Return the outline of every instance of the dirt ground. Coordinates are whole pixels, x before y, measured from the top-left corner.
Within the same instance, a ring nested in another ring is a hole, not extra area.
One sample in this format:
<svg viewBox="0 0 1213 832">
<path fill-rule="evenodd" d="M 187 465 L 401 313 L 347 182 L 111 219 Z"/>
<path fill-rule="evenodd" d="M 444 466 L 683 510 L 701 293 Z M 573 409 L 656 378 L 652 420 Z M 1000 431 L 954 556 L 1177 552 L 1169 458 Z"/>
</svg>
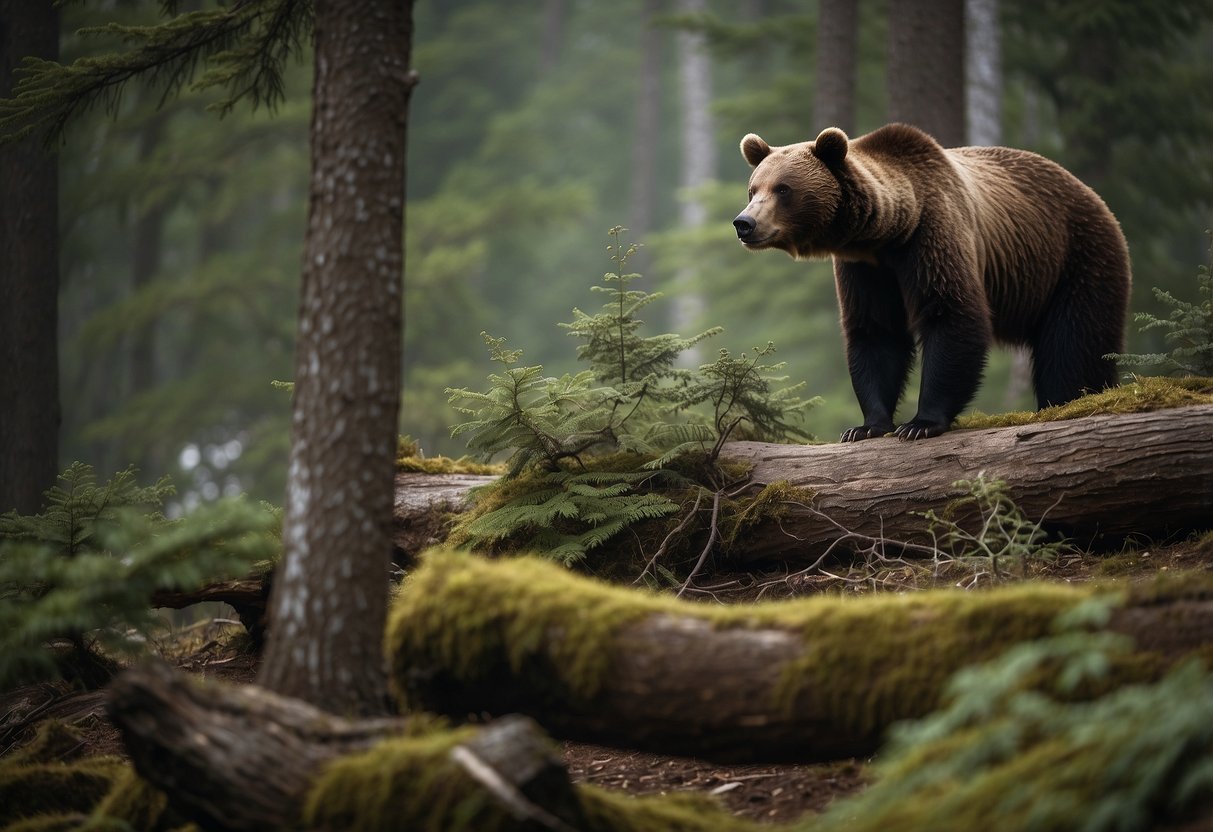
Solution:
<svg viewBox="0 0 1213 832">
<path fill-rule="evenodd" d="M 638 795 L 690 791 L 713 795 L 735 814 L 759 821 L 780 822 L 822 810 L 834 800 L 862 789 L 869 779 L 868 760 L 850 760 L 821 765 L 726 765 L 577 743 L 565 743 L 564 758 L 573 780 Z M 701 582 L 696 597 L 707 603 L 736 603 L 757 598 L 775 599 L 829 592 L 904 591 L 930 584 L 965 584 L 975 579 L 989 581 L 974 564 L 962 564 L 941 574 L 925 574 L 921 568 L 884 564 L 864 564 L 824 574 L 804 575 L 774 570 L 758 574 L 717 573 Z M 85 753 L 123 755 L 121 739 L 104 715 L 104 693 L 71 691 L 62 685 L 46 684 L 0 693 L 0 757 L 27 742 L 39 721 L 52 718 L 70 722 L 85 732 Z M 1050 563 L 1028 565 L 1031 577 L 1052 581 L 1077 582 L 1113 578 L 1144 580 L 1166 570 L 1213 569 L 1213 539 L 1134 549 L 1102 557 L 1074 554 Z M 216 609 L 210 616 L 177 631 L 157 646 L 159 652 L 175 665 L 202 677 L 240 683 L 254 681 L 257 657 L 239 648 L 243 640 L 239 624 Z"/>
</svg>

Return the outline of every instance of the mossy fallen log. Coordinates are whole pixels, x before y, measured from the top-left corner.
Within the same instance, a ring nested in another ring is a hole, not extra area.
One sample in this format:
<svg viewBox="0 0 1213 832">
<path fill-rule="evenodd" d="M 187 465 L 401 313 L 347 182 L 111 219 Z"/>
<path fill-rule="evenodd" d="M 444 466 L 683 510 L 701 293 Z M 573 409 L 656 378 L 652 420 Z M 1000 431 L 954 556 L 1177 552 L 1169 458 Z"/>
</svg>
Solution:
<svg viewBox="0 0 1213 832">
<path fill-rule="evenodd" d="M 1071 403 L 1072 412 L 1099 414 L 1051 421 L 1040 420 L 1070 413 L 1012 414 L 998 422 L 1010 426 L 960 430 L 917 443 L 885 438 L 856 443 L 802 446 L 733 441 L 724 446 L 723 458 L 752 467 L 750 497 L 759 496 L 765 487 L 776 483 L 790 485 L 797 496 L 755 512 L 745 530 L 744 544 L 729 547 L 731 563 L 771 560 L 810 563 L 832 547 L 844 552 L 853 532 L 865 547 L 874 539 L 930 545 L 924 511 L 943 513 L 967 492 L 954 484 L 984 471 L 987 479 L 1006 481 L 1009 495 L 1027 516 L 1083 546 L 1110 548 L 1132 535 L 1157 537 L 1213 527 L 1213 403 L 1129 413 L 1135 407 L 1159 407 L 1163 396 L 1185 394 L 1177 401 L 1208 401 L 1209 395 L 1194 393 L 1167 380 L 1147 379 Z M 468 509 L 471 489 L 493 482 L 491 476 L 398 474 L 395 514 L 397 549 L 409 555 L 444 539 L 452 517 Z M 970 532 L 980 525 L 977 516 L 960 511 L 953 519 Z"/>
<path fill-rule="evenodd" d="M 161 828 L 162 812 L 173 811 L 207 829 L 256 830 L 283 828 L 337 830 L 475 830 L 479 832 L 657 832 L 661 830 L 756 832 L 757 825 L 730 817 L 713 801 L 697 796 L 637 799 L 570 783 L 554 747 L 531 720 L 521 717 L 499 720 L 482 728 L 449 729 L 433 718 L 346 720 L 251 686 L 203 685 L 159 664 L 125 672 L 113 683 L 111 712 L 142 781 L 126 777 L 97 809 L 122 807 L 122 819 L 137 830 Z M 168 805 L 156 802 L 161 789 Z"/>
<path fill-rule="evenodd" d="M 494 562 L 462 554 L 436 552 L 428 556 L 400 593 L 388 625 L 388 649 L 394 683 L 411 707 L 453 715 L 526 713 L 560 737 L 725 760 L 818 760 L 865 755 L 875 751 L 891 723 L 927 714 L 940 705 L 946 680 L 958 669 L 1053 632 L 1059 617 L 1089 603 L 1106 607 L 1104 629 L 1134 637 L 1140 646 L 1113 674 L 1113 682 L 1153 678 L 1180 656 L 1209 653 L 1213 638 L 1213 584 L 1206 577 L 1152 590 L 1023 585 L 977 593 L 953 590 L 861 598 L 824 597 L 765 605 L 714 607 L 599 584 L 534 558 Z"/>
</svg>

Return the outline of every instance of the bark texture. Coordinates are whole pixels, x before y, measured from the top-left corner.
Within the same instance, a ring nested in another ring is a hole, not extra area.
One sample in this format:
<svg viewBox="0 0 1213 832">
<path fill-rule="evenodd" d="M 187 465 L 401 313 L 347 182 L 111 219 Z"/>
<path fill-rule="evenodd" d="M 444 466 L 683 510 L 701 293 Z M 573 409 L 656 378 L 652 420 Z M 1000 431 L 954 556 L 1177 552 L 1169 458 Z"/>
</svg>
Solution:
<svg viewBox="0 0 1213 832">
<path fill-rule="evenodd" d="M 395 497 L 393 515 L 393 544 L 395 561 L 404 566 L 412 564 L 418 554 L 426 548 L 441 543 L 447 536 L 452 517 L 469 508 L 469 494 L 474 488 L 492 483 L 498 478 L 491 476 L 460 474 L 437 475 L 418 473 L 397 473 L 395 481 Z"/>
<path fill-rule="evenodd" d="M 141 777 L 167 794 L 172 808 L 204 829 L 239 831 L 304 827 L 303 806 L 324 768 L 339 758 L 365 751 L 382 741 L 408 733 L 408 720 L 387 718 L 352 720 L 339 718 L 294 699 L 278 696 L 255 686 L 203 685 L 161 663 L 137 668 L 119 676 L 109 690 L 108 710 Z M 497 814 L 514 820 L 492 828 L 569 830 L 586 828 L 578 795 L 546 737 L 531 720 L 517 716 L 492 723 L 451 748 L 447 763 L 467 773 L 465 792 L 483 791 L 480 803 L 498 804 Z M 463 807 L 447 803 L 445 809 L 457 817 L 434 817 L 435 805 L 417 807 L 433 828 L 453 828 Z M 347 828 L 360 819 L 366 829 L 376 823 L 370 803 L 357 806 L 363 813 L 340 825 L 325 824 L 323 828 Z M 391 773 L 381 769 L 370 774 L 380 788 Z M 433 760 L 430 767 L 442 766 L 446 760 Z"/>
<path fill-rule="evenodd" d="M 926 131 L 945 147 L 959 146 L 965 143 L 965 69 L 964 0 L 898 0 L 889 6 L 889 37 L 887 73 L 889 102 L 888 109 L 889 121 L 910 123 Z"/>
<path fill-rule="evenodd" d="M 34 514 L 42 507 L 42 493 L 53 485 L 58 471 L 58 435 L 61 419 L 58 358 L 58 164 L 56 155 L 42 146 L 36 136 L 15 144 L 0 145 L 0 354 L 0 514 L 14 509 L 24 514 Z M 27 56 L 58 60 L 58 10 L 53 3 L 27 0 L 0 0 L 0 97 L 12 97 L 15 83 L 14 71 Z"/>
<path fill-rule="evenodd" d="M 385 737 L 402 732 L 407 723 L 400 719 L 344 720 L 300 701 L 276 695 L 255 686 L 203 686 L 163 664 L 134 669 L 119 676 L 110 687 L 109 717 L 122 732 L 125 746 L 139 775 L 168 794 L 173 808 L 207 829 L 254 830 L 297 827 L 306 791 L 323 765 L 337 757 L 363 750 Z"/>
<path fill-rule="evenodd" d="M 521 712 L 530 715 L 556 735 L 612 745 L 725 760 L 821 760 L 866 755 L 876 750 L 891 723 L 928 714 L 940 705 L 947 680 L 962 667 L 993 658 L 1012 645 L 1051 635 L 1058 617 L 1098 596 L 1092 587 L 1014 586 L 977 594 L 951 590 L 862 598 L 817 597 L 778 605 L 719 607 L 654 598 L 577 578 L 548 563 L 488 561 L 451 555 L 431 557 L 405 590 L 388 629 L 395 679 L 413 706 L 449 714 Z M 1138 651 L 1112 666 L 1106 679 L 1110 686 L 1156 677 L 1180 657 L 1208 651 L 1213 640 L 1213 584 L 1195 580 L 1169 594 L 1156 588 L 1128 598 L 1109 595 L 1107 630 L 1136 638 Z"/>
<path fill-rule="evenodd" d="M 855 87 L 857 75 L 858 4 L 852 0 L 818 0 L 818 27 L 816 37 L 816 62 L 814 114 L 814 130 L 808 132 L 812 135 L 829 126 L 835 126 L 852 135 L 855 129 Z"/>
<path fill-rule="evenodd" d="M 275 579 L 269 643 L 259 680 L 270 689 L 344 714 L 371 715 L 386 711 L 387 699 L 379 641 L 386 610 L 401 360 L 404 186 L 404 162 L 408 102 L 415 79 L 409 69 L 413 3 L 380 3 L 369 0 L 317 0 L 314 11 L 315 71 L 311 135 L 312 169 L 296 359 L 292 437 L 284 527 L 284 556 Z"/>
<path fill-rule="evenodd" d="M 1005 480 L 1012 498 L 1030 519 L 1044 518 L 1046 527 L 1071 537 L 1081 546 L 1111 548 L 1130 535 L 1160 536 L 1213 526 L 1213 404 L 1126 415 L 1096 416 L 1017 427 L 949 433 L 923 442 L 904 442 L 891 438 L 822 446 L 780 446 L 751 442 L 728 443 L 722 456 L 751 464 L 754 489 L 779 480 L 817 492 L 811 506 L 792 505 L 779 522 L 757 526 L 747 536 L 747 547 L 734 556 L 754 560 L 773 558 L 795 561 L 813 560 L 840 539 L 841 530 L 821 514 L 853 533 L 907 542 L 929 543 L 920 512 L 943 509 L 964 493 L 952 484 L 984 472 L 988 478 Z M 955 517 L 962 526 L 974 529 L 976 517 Z"/>
</svg>

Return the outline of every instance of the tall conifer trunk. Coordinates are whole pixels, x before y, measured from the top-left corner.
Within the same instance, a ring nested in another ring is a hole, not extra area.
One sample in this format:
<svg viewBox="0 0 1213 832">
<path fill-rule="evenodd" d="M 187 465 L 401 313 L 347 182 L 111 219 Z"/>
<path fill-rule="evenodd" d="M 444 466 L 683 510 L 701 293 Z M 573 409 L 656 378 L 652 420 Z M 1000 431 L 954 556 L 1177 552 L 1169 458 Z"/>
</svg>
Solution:
<svg viewBox="0 0 1213 832">
<path fill-rule="evenodd" d="M 382 646 L 387 603 L 395 448 L 400 387 L 405 142 L 408 102 L 413 81 L 409 71 L 413 3 L 369 0 L 316 0 L 314 25 L 315 65 L 311 135 L 312 167 L 296 357 L 294 407 L 282 561 L 276 573 L 267 649 L 259 681 L 272 690 L 345 715 L 374 715 L 388 708 Z"/>
<path fill-rule="evenodd" d="M 0 514 L 12 509 L 33 514 L 41 508 L 42 492 L 54 484 L 58 468 L 58 433 L 61 419 L 58 359 L 58 165 L 56 155 L 41 146 L 37 137 L 29 137 L 18 143 L 0 146 Z M 0 99 L 13 96 L 14 72 L 25 55 L 58 60 L 58 12 L 51 0 L 0 0 Z"/>
<path fill-rule="evenodd" d="M 946 148 L 965 144 L 965 79 L 964 0 L 898 0 L 889 5 L 888 92 L 888 120 L 911 123 L 929 133 Z"/>
</svg>

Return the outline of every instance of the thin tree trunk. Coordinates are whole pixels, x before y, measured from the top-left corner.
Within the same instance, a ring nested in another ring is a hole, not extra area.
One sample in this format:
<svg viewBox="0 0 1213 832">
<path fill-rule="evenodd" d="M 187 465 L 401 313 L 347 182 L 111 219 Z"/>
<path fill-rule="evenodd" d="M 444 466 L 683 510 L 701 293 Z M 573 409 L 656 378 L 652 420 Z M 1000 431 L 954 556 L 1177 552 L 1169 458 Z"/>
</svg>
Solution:
<svg viewBox="0 0 1213 832">
<path fill-rule="evenodd" d="M 682 112 L 681 139 L 683 159 L 681 185 L 682 191 L 681 225 L 685 228 L 697 228 L 707 220 L 707 207 L 696 190 L 715 178 L 717 163 L 713 118 L 710 111 L 712 95 L 711 63 L 705 36 L 700 32 L 682 31 L 678 36 Z M 686 336 L 702 319 L 707 303 L 694 284 L 696 274 L 684 268 L 675 278 L 677 290 L 672 302 L 672 330 Z M 678 9 L 681 14 L 698 15 L 706 11 L 706 0 L 679 0 Z M 690 365 L 701 363 L 700 350 L 692 349 L 682 355 L 680 362 Z"/>
<path fill-rule="evenodd" d="M 964 0 L 897 0 L 889 5 L 888 90 L 890 121 L 911 123 L 929 133 L 945 147 L 958 146 L 965 142 L 965 125 Z"/>
<path fill-rule="evenodd" d="M 855 129 L 855 88 L 857 73 L 858 7 L 855 0 L 818 0 L 818 26 L 816 40 L 816 69 L 814 81 L 815 96 L 813 129 L 808 132 L 814 135 L 825 127 L 834 126 L 851 135 Z"/>
<path fill-rule="evenodd" d="M 998 146 L 1002 144 L 1002 120 L 1001 116 L 1002 94 L 1001 37 L 998 0 L 965 0 L 965 25 L 966 99 L 968 145 Z"/>
<path fill-rule="evenodd" d="M 41 510 L 43 492 L 54 484 L 58 469 L 58 447 L 61 410 L 59 395 L 58 338 L 59 239 L 58 228 L 58 162 L 55 154 L 41 146 L 35 136 L 0 148 L 0 296 L 0 513 L 14 509 L 27 515 Z M 14 70 L 27 55 L 57 61 L 59 53 L 58 9 L 50 1 L 0 0 L 0 97 L 13 97 Z"/>
<path fill-rule="evenodd" d="M 641 16 L 641 62 L 632 143 L 629 225 L 631 232 L 630 239 L 644 243 L 654 228 L 657 179 L 657 159 L 660 146 L 661 124 L 661 50 L 662 34 L 654 21 L 661 8 L 661 0 L 644 0 Z M 642 248 L 631 261 L 632 270 L 642 274 L 647 272 L 650 259 Z"/>
<path fill-rule="evenodd" d="M 557 65 L 563 45 L 564 34 L 565 0 L 546 0 L 543 18 L 544 22 L 543 42 L 541 48 L 540 70 L 543 75 L 548 75 Z"/>
<path fill-rule="evenodd" d="M 318 0 L 314 7 L 315 74 L 311 138 L 312 172 L 296 359 L 293 422 L 282 561 L 275 576 L 268 647 L 258 681 L 271 690 L 337 713 L 368 716 L 386 712 L 388 703 L 380 638 L 386 614 L 392 523 L 393 482 L 400 386 L 405 141 L 408 103 L 415 77 L 409 71 L 413 3 L 381 3 L 370 0 Z"/>
</svg>

